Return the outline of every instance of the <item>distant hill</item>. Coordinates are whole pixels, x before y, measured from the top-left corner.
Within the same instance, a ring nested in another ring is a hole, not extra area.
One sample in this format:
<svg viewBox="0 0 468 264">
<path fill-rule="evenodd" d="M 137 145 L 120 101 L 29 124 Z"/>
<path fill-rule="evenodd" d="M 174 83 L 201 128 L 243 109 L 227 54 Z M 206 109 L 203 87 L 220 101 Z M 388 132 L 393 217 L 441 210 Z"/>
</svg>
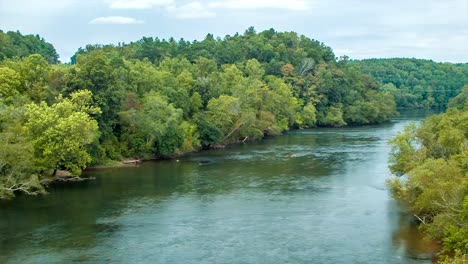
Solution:
<svg viewBox="0 0 468 264">
<path fill-rule="evenodd" d="M 459 93 L 464 84 L 468 84 L 468 63 L 461 63 L 457 64 L 436 62 L 429 60 L 397 58 L 391 59 L 369 59 L 351 62 L 359 65 L 363 73 L 368 74 L 383 85 L 381 89 L 391 92 L 394 96 L 398 107 L 409 108 L 438 107 L 447 107 L 448 101 Z"/>
<path fill-rule="evenodd" d="M 18 57 L 21 58 L 26 57 L 33 54 L 39 54 L 45 58 L 49 63 L 53 64 L 58 63 L 59 56 L 56 51 L 53 45 L 47 42 L 42 38 L 38 35 L 22 35 L 19 31 L 15 32 L 11 31 L 5 33 L 0 30 L 0 61 L 10 58 Z"/>
<path fill-rule="evenodd" d="M 382 89 L 389 91 L 395 96 L 396 102 L 398 107 L 412 108 L 431 107 L 446 107 L 449 100 L 457 95 L 465 84 L 468 84 L 468 63 L 457 64 L 447 63 L 440 63 L 429 60 L 400 58 L 393 58 L 391 59 L 369 59 L 357 61 L 353 61 L 352 63 L 360 65 L 361 71 L 366 74 L 370 75 L 379 82 L 383 84 Z"/>
</svg>

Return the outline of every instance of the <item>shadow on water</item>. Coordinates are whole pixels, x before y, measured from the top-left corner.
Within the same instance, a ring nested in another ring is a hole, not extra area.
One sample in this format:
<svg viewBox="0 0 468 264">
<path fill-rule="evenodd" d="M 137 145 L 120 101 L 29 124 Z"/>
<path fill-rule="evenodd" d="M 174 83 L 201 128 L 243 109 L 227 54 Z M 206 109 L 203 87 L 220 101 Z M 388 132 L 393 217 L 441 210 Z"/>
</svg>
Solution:
<svg viewBox="0 0 468 264">
<path fill-rule="evenodd" d="M 393 244 L 397 250 L 402 251 L 411 259 L 416 260 L 424 260 L 430 262 L 436 262 L 436 254 L 440 251 L 441 247 L 440 243 L 437 242 L 430 239 L 419 231 L 417 220 L 412 216 L 408 214 L 403 205 L 397 205 L 397 201 L 390 201 L 391 205 L 390 206 L 394 208 L 395 216 L 398 219 L 397 224 L 392 237 Z"/>
</svg>

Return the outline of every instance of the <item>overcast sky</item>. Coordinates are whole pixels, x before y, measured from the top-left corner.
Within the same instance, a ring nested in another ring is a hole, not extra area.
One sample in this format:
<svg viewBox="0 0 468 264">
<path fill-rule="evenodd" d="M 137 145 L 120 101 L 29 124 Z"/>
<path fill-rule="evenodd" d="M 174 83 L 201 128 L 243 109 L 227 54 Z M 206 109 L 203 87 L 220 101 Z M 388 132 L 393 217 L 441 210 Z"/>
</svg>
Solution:
<svg viewBox="0 0 468 264">
<path fill-rule="evenodd" d="M 18 30 L 24 34 L 39 34 L 55 46 L 63 62 L 67 62 L 78 48 L 87 44 L 104 44 L 135 41 L 144 36 L 166 38 L 170 37 L 202 40 L 208 32 L 221 37 L 227 34 L 242 33 L 250 26 L 254 26 L 258 31 L 271 28 L 281 31 L 294 31 L 320 41 L 331 47 L 337 56 L 346 55 L 354 59 L 381 57 L 412 57 L 452 62 L 468 62 L 468 0 L 197 0 L 20 0 L 0 0 L 0 30 Z"/>
</svg>

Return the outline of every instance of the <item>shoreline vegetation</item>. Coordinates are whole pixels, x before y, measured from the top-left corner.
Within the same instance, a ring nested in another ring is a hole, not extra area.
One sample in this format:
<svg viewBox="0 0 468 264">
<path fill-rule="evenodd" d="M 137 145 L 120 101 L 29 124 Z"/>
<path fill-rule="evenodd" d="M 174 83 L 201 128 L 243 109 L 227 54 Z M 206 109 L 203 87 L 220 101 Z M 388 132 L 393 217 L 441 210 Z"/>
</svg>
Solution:
<svg viewBox="0 0 468 264">
<path fill-rule="evenodd" d="M 440 242 L 442 247 L 439 257 L 440 263 L 462 263 L 468 254 L 468 115 L 468 85 L 465 85 L 459 95 L 449 101 L 448 110 L 444 113 L 429 117 L 419 125 L 411 124 L 390 141 L 392 148 L 389 168 L 396 177 L 389 179 L 388 184 L 393 197 L 402 202 L 419 223 L 419 227 L 429 238 Z"/>
<path fill-rule="evenodd" d="M 336 58 L 331 48 L 320 42 L 292 32 L 278 32 L 272 29 L 257 33 L 253 27 L 240 34 L 217 39 L 209 33 L 203 41 L 167 40 L 149 37 L 128 44 L 110 45 L 90 45 L 79 49 L 68 64 L 57 64 L 55 51 L 40 37 L 23 36 L 17 32 L 0 33 L 1 45 L 9 49 L 0 50 L 0 147 L 0 197 L 13 197 L 16 191 L 27 191 L 31 194 L 45 193 L 40 183 L 51 169 L 63 169 L 78 177 L 87 166 L 104 165 L 116 161 L 130 159 L 164 158 L 201 149 L 214 148 L 238 142 L 256 141 L 266 136 L 279 135 L 288 130 L 321 126 L 334 127 L 383 123 L 396 114 L 396 104 L 390 92 L 381 91 L 379 83 L 349 63 L 347 57 Z"/>
<path fill-rule="evenodd" d="M 437 63 L 432 61 L 415 59 L 375 59 L 352 61 L 346 55 L 337 59 L 332 49 L 323 43 L 293 32 L 278 32 L 273 29 L 258 32 L 251 26 L 242 34 L 227 35 L 223 39 L 209 34 L 201 41 L 192 41 L 146 37 L 134 42 L 115 45 L 89 45 L 79 49 L 68 64 L 61 64 L 53 45 L 38 36 L 0 31 L 0 199 L 12 199 L 18 192 L 33 195 L 46 194 L 45 184 L 54 181 L 79 181 L 83 170 L 117 165 L 132 166 L 145 159 L 166 158 L 204 149 L 216 148 L 241 142 L 257 141 L 265 137 L 279 135 L 291 129 L 353 126 L 384 123 L 397 115 L 397 108 L 448 108 L 447 113 L 429 118 L 419 127 L 411 126 L 392 140 L 391 171 L 398 176 L 389 182 L 394 197 L 406 203 L 427 234 L 443 243 L 442 260 L 450 264 L 450 257 L 466 256 L 468 249 L 468 158 L 467 154 L 468 130 L 468 64 Z"/>
</svg>

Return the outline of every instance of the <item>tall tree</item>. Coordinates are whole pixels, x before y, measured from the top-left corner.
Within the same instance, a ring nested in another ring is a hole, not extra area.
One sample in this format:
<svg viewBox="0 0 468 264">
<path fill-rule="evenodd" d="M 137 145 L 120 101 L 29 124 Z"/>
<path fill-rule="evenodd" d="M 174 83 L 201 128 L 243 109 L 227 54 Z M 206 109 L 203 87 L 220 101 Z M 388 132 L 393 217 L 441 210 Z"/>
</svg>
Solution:
<svg viewBox="0 0 468 264">
<path fill-rule="evenodd" d="M 56 171 L 57 168 L 62 166 L 71 171 L 74 175 L 79 176 L 81 172 L 91 161 L 91 157 L 87 151 L 86 147 L 97 139 L 98 135 L 98 125 L 96 120 L 91 115 L 100 114 L 100 108 L 94 107 L 92 101 L 92 93 L 86 90 L 82 90 L 71 94 L 70 98 L 59 98 L 60 101 L 50 106 L 43 102 L 38 105 L 34 104 L 28 105 L 26 113 L 26 122 L 25 126 L 28 130 L 34 147 L 34 159 L 35 165 L 43 171 L 52 170 Z"/>
</svg>

